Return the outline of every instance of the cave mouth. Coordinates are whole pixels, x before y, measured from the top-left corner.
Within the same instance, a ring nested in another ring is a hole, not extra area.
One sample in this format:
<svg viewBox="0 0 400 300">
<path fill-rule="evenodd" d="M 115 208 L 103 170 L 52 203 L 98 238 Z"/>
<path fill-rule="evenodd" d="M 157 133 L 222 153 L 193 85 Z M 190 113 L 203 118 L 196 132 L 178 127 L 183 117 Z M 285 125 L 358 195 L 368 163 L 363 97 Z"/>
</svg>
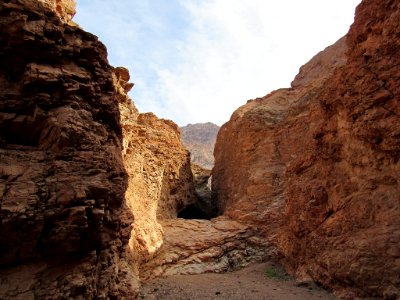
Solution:
<svg viewBox="0 0 400 300">
<path fill-rule="evenodd" d="M 193 204 L 186 206 L 184 209 L 179 212 L 177 216 L 178 218 L 189 219 L 197 219 L 210 220 L 213 216 L 210 215 L 205 212 L 200 208 L 194 204 Z"/>
</svg>

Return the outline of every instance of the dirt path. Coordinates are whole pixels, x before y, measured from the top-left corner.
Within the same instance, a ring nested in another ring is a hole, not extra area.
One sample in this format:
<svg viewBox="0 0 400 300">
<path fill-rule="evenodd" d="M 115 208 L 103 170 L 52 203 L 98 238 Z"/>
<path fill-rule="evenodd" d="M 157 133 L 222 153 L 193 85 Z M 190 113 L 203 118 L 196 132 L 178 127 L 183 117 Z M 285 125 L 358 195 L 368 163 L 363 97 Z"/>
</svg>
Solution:
<svg viewBox="0 0 400 300">
<path fill-rule="evenodd" d="M 255 300 L 268 299 L 291 300 L 336 299 L 334 296 L 314 285 L 309 285 L 299 286 L 295 281 L 282 279 L 270 278 L 266 277 L 266 271 L 271 265 L 267 263 L 253 265 L 238 271 L 229 273 L 219 274 L 210 273 L 197 275 L 177 275 L 164 278 L 159 278 L 143 284 L 139 299 L 152 300 L 200 300 L 204 299 Z"/>
</svg>

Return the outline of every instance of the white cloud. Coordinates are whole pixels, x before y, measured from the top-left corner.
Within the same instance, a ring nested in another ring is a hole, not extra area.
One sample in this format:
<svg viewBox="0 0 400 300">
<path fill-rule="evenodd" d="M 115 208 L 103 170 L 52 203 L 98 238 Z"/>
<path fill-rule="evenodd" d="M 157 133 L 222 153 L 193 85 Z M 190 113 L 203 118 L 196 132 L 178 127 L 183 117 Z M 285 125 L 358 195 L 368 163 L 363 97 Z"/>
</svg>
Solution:
<svg viewBox="0 0 400 300">
<path fill-rule="evenodd" d="M 228 120 L 233 111 L 249 99 L 262 96 L 275 89 L 289 86 L 300 66 L 307 62 L 315 54 L 336 41 L 346 33 L 353 20 L 354 10 L 360 0 L 282 0 L 278 1 L 256 0 L 171 0 L 167 3 L 163 0 L 90 0 L 78 0 L 78 14 L 82 14 L 79 23 L 84 22 L 88 24 L 85 28 L 99 35 L 109 50 L 111 63 L 130 67 L 132 80 L 136 84 L 131 94 L 141 112 L 152 111 L 161 117 L 171 119 L 181 125 L 191 123 L 211 121 L 220 124 Z"/>
<path fill-rule="evenodd" d="M 346 33 L 353 19 L 354 9 L 359 0 L 322 1 L 318 0 L 302 1 L 280 1 L 250 0 L 245 2 L 241 0 L 212 0 L 197 2 L 181 1 L 193 20 L 193 30 L 185 41 L 179 43 L 177 54 L 181 59 L 178 65 L 172 69 L 159 66 L 157 71 L 159 76 L 159 89 L 164 101 L 164 111 L 160 111 L 162 115 L 167 116 L 182 124 L 208 121 L 210 120 L 220 124 L 228 120 L 232 112 L 249 99 L 262 96 L 275 89 L 289 86 L 291 81 L 297 73 L 300 66 L 318 52 L 334 42 Z"/>
</svg>

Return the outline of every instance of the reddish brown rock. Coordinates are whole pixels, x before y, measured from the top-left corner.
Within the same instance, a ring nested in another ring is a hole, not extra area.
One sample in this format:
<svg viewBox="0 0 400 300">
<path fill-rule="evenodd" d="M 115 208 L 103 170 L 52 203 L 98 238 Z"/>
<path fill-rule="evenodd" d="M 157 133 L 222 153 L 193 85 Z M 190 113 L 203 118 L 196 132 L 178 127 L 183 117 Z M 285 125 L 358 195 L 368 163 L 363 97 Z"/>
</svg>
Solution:
<svg viewBox="0 0 400 300">
<path fill-rule="evenodd" d="M 126 170 L 128 174 L 128 186 L 126 192 L 127 205 L 134 214 L 134 227 L 130 241 L 130 248 L 135 260 L 134 268 L 150 258 L 161 246 L 163 242 L 163 230 L 158 221 L 167 218 L 176 218 L 179 211 L 195 201 L 193 178 L 190 166 L 190 158 L 189 153 L 183 146 L 180 140 L 180 133 L 176 124 L 168 120 L 158 119 L 153 113 L 140 114 L 127 93 L 133 86 L 129 82 L 130 75 L 126 68 L 114 68 L 114 84 L 116 88 L 121 116 L 121 122 L 123 130 L 123 157 Z"/>
<path fill-rule="evenodd" d="M 58 16 L 37 1 L 3 1 L 0 5 L 0 218 L 0 299 L 54 299 L 69 298 L 94 299 L 134 297 L 136 293 L 136 278 L 128 264 L 129 258 L 125 250 L 130 238 L 132 215 L 126 207 L 124 194 L 128 183 L 122 155 L 122 134 L 117 97 L 113 85 L 112 68 L 108 65 L 106 48 L 94 36 L 78 28 L 63 23 Z"/>
<path fill-rule="evenodd" d="M 180 210 L 195 200 L 189 153 L 182 145 L 177 125 L 171 121 L 159 119 L 152 114 L 140 114 L 127 94 L 132 87 L 128 70 L 122 67 L 114 68 L 108 64 L 106 48 L 92 35 L 75 26 L 68 25 L 71 8 L 68 1 L 45 1 L 45 5 L 36 1 L 10 1 L 0 5 L 0 99 L 0 190 L 2 196 L 0 210 L 1 223 L 0 232 L 0 298 L 43 299 L 74 298 L 90 299 L 97 298 L 133 299 L 137 296 L 138 264 L 157 250 L 163 242 L 162 228 L 157 219 L 175 218 Z"/>
<path fill-rule="evenodd" d="M 399 176 L 400 130 L 399 82 L 400 48 L 400 3 L 396 1 L 365 0 L 357 9 L 356 18 L 346 38 L 318 55 L 301 69 L 291 88 L 276 91 L 262 98 L 251 101 L 236 111 L 229 122 L 221 128 L 215 149 L 216 163 L 213 174 L 213 189 L 218 197 L 221 211 L 236 220 L 241 220 L 258 228 L 280 253 L 289 271 L 300 279 L 316 281 L 336 291 L 339 296 L 353 297 L 357 296 L 395 299 L 400 296 L 399 262 L 400 236 Z"/>
</svg>

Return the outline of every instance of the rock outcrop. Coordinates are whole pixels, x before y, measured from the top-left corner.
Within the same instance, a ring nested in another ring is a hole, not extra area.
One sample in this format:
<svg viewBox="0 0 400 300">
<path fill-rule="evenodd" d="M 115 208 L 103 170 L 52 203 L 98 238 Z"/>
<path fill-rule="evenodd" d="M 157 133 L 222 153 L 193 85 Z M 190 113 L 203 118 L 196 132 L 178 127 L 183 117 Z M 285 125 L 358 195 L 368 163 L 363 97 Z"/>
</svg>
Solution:
<svg viewBox="0 0 400 300">
<path fill-rule="evenodd" d="M 122 156 L 122 133 L 117 100 L 113 85 L 112 68 L 108 65 L 106 48 L 94 36 L 74 26 L 67 25 L 55 14 L 37 1 L 3 1 L 0 5 L 0 186 L 1 193 L 0 212 L 1 223 L 0 230 L 0 299 L 14 298 L 23 299 L 102 298 L 134 296 L 136 278 L 128 264 L 129 258 L 125 248 L 129 240 L 133 218 L 125 204 L 124 195 L 128 184 Z"/>
<path fill-rule="evenodd" d="M 365 296 L 392 299 L 400 297 L 400 252 L 399 160 L 400 146 L 399 66 L 400 62 L 400 3 L 396 1 L 364 0 L 357 9 L 355 21 L 346 37 L 313 58 L 309 63 L 302 67 L 291 88 L 276 91 L 262 98 L 251 101 L 237 110 L 219 132 L 215 152 L 216 161 L 213 173 L 213 189 L 218 199 L 220 212 L 234 219 L 250 224 L 259 230 L 280 254 L 289 271 L 300 279 L 315 281 L 336 291 L 339 296 Z"/>
<path fill-rule="evenodd" d="M 48 8 L 54 12 L 61 20 L 62 21 L 68 23 L 72 25 L 73 24 L 72 19 L 76 13 L 76 5 L 75 0 L 37 0 L 40 2 L 47 8 Z"/>
<path fill-rule="evenodd" d="M 159 119 L 152 113 L 140 114 L 127 94 L 132 86 L 128 84 L 129 74 L 127 70 L 122 68 L 116 68 L 114 78 L 115 84 L 118 88 L 118 97 L 121 114 L 121 122 L 123 130 L 123 142 L 124 146 L 123 157 L 126 170 L 129 176 L 126 197 L 127 204 L 135 216 L 134 227 L 130 241 L 130 245 L 136 261 L 139 264 L 150 259 L 154 253 L 163 244 L 163 230 L 158 220 L 176 218 L 179 212 L 196 201 L 192 172 L 191 172 L 189 152 L 183 147 L 177 125 L 171 121 Z"/>
<path fill-rule="evenodd" d="M 160 249 L 155 253 L 154 258 L 146 263 L 141 265 L 140 275 L 142 280 L 146 280 L 161 276 L 167 276 L 179 274 L 198 274 L 210 272 L 220 273 L 234 270 L 252 263 L 261 261 L 266 258 L 268 254 L 264 251 L 267 247 L 264 241 L 257 237 L 255 232 L 248 226 L 241 224 L 226 217 L 218 217 L 210 221 L 206 220 L 186 220 L 182 219 L 161 221 L 165 233 L 164 243 Z"/>
<path fill-rule="evenodd" d="M 161 246 L 164 232 L 156 219 L 175 218 L 180 210 L 195 201 L 189 153 L 182 145 L 177 125 L 170 121 L 162 120 L 151 114 L 140 114 L 126 93 L 134 86 L 129 81 L 129 72 L 124 68 L 113 68 L 108 63 L 106 49 L 95 36 L 82 30 L 71 21 L 74 11 L 74 1 L 50 1 L 12 0 L 0 4 L 0 209 L 0 298 L 35 299 L 135 299 L 138 288 L 138 264 Z"/>
<path fill-rule="evenodd" d="M 214 159 L 213 152 L 217 135 L 219 128 L 220 127 L 210 122 L 206 123 L 189 124 L 183 127 L 180 127 L 182 141 L 186 148 L 190 151 L 191 155 L 191 159 L 192 163 L 196 164 L 204 168 L 211 170 L 214 164 Z"/>
</svg>

